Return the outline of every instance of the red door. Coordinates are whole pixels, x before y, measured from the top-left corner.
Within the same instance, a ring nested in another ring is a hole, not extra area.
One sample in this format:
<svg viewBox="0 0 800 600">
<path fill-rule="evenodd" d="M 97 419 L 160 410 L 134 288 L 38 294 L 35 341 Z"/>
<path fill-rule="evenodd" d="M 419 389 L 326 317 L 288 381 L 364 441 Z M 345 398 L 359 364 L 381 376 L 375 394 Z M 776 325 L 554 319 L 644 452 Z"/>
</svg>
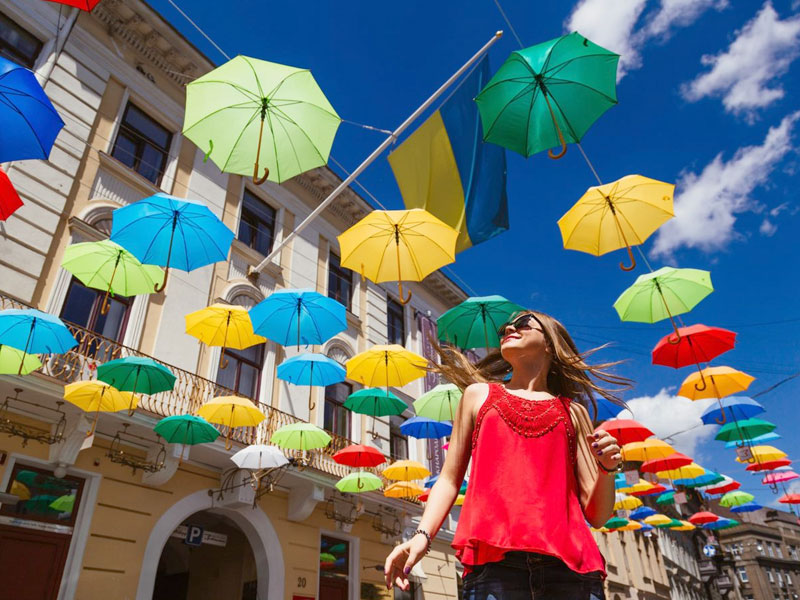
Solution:
<svg viewBox="0 0 800 600">
<path fill-rule="evenodd" d="M 347 600 L 348 596 L 348 581 L 344 579 L 321 577 L 319 581 L 319 600 Z"/>
<path fill-rule="evenodd" d="M 0 579 L 3 591 L 16 600 L 47 600 L 56 599 L 69 546 L 71 535 L 44 532 L 17 527 L 4 526 L 0 525 Z"/>
</svg>

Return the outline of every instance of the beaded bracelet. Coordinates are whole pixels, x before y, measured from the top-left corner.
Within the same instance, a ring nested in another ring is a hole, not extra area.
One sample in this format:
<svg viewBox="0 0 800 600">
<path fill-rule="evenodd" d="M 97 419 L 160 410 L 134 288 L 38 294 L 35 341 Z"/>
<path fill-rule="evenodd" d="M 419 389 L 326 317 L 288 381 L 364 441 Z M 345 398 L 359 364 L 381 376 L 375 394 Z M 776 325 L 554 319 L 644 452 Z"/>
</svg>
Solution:
<svg viewBox="0 0 800 600">
<path fill-rule="evenodd" d="M 430 535 L 426 530 L 418 529 L 413 532 L 412 537 L 418 534 L 424 535 L 427 540 L 427 546 L 425 554 L 429 554 L 432 544 L 432 539 Z"/>
<path fill-rule="evenodd" d="M 605 468 L 603 464 L 598 461 L 597 460 L 597 464 L 600 469 L 601 470 L 607 474 L 611 474 L 615 473 L 622 472 L 622 466 L 623 468 L 622 462 L 618 463 L 617 467 L 614 467 L 616 468 L 610 470 Z"/>
</svg>

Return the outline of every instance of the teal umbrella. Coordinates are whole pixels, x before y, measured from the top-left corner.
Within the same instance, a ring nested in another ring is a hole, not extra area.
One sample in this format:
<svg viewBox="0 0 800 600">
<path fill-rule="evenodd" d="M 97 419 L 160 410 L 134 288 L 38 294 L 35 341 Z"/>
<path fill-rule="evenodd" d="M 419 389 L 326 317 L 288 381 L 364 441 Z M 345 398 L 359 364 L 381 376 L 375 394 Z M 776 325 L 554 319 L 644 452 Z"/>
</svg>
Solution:
<svg viewBox="0 0 800 600">
<path fill-rule="evenodd" d="M 524 308 L 498 295 L 479 297 L 471 297 L 443 314 L 437 319 L 438 337 L 441 342 L 448 343 L 460 348 L 475 348 L 479 347 L 492 348 L 499 348 L 499 339 L 498 332 L 501 326 L 505 325 L 516 312 L 523 311 Z"/>
<path fill-rule="evenodd" d="M 771 433 L 776 428 L 775 424 L 767 421 L 755 418 L 751 418 L 743 420 L 728 423 L 721 427 L 714 439 L 727 442 L 736 441 L 749 441 L 760 436 Z"/>
<path fill-rule="evenodd" d="M 344 403 L 344 407 L 356 413 L 373 417 L 373 422 L 376 417 L 396 415 L 402 414 L 408 407 L 406 403 L 387 389 L 375 388 L 364 388 L 349 395 Z M 378 437 L 373 423 L 373 431 L 371 432 L 374 440 Z"/>
<path fill-rule="evenodd" d="M 154 428 L 154 432 L 161 436 L 169 443 L 183 444 L 183 446 L 214 442 L 220 434 L 217 429 L 202 417 L 188 414 L 167 417 L 158 422 Z M 183 449 L 182 448 L 181 461 L 183 457 Z"/>
<path fill-rule="evenodd" d="M 566 151 L 566 143 L 578 143 L 590 127 L 604 112 L 616 104 L 616 75 L 619 56 L 593 43 L 578 33 L 569 34 L 534 46 L 513 52 L 476 98 L 482 122 L 484 141 L 494 143 L 528 157 L 547 148 L 562 147 L 559 155 L 549 151 L 550 158 L 560 158 Z"/>
<path fill-rule="evenodd" d="M 97 372 L 97 379 L 109 384 L 119 390 L 148 395 L 173 389 L 176 378 L 168 368 L 150 358 L 130 356 L 112 360 L 98 367 Z M 134 410 L 129 410 L 129 416 L 133 414 Z"/>
<path fill-rule="evenodd" d="M 674 496 L 676 492 L 673 490 L 661 494 L 656 500 L 656 503 L 660 505 L 669 505 L 674 504 Z"/>
</svg>

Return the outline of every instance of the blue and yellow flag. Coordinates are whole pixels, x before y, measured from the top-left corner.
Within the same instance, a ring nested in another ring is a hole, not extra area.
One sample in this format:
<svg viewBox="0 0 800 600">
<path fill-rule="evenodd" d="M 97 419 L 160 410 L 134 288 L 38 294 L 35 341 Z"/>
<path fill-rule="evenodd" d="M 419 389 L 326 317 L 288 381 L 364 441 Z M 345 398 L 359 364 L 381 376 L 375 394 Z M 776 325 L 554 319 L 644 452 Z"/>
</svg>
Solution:
<svg viewBox="0 0 800 600">
<path fill-rule="evenodd" d="M 395 150 L 388 157 L 407 209 L 423 208 L 460 232 L 455 250 L 459 252 L 497 235 L 508 229 L 508 214 L 506 190 L 506 162 L 504 148 L 482 141 L 480 116 L 474 99 L 490 78 L 488 57 L 485 57 L 472 73 L 463 81 L 450 98 Z"/>
</svg>

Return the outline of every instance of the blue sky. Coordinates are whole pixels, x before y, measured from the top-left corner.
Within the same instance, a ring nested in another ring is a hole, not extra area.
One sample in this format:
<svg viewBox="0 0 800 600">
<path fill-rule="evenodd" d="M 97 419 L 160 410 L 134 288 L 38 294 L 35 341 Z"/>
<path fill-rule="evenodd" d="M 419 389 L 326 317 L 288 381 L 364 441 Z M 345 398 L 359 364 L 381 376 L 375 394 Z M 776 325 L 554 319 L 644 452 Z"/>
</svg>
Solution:
<svg viewBox="0 0 800 600">
<path fill-rule="evenodd" d="M 583 146 L 605 182 L 634 173 L 676 183 L 676 217 L 643 247 L 654 269 L 667 264 L 711 270 L 715 291 L 682 320 L 726 327 L 739 333 L 737 348 L 716 360 L 757 377 L 749 392 L 757 393 L 800 370 L 800 316 L 797 243 L 800 128 L 800 60 L 800 1 L 730 2 L 723 0 L 588 0 L 542 3 L 505 0 L 502 4 L 524 45 L 532 45 L 576 28 L 595 42 L 622 54 L 619 105 L 608 111 L 585 136 Z M 270 3 L 254 0 L 237 0 L 221 10 L 218 1 L 178 2 L 229 55 L 242 54 L 310 69 L 342 118 L 392 130 L 499 28 L 507 32 L 490 52 L 493 71 L 518 45 L 492 0 L 385 3 L 365 2 Z M 676 370 L 650 365 L 650 349 L 669 329 L 668 321 L 650 325 L 621 322 L 611 304 L 645 267 L 624 274 L 617 266 L 625 251 L 599 258 L 563 249 L 556 221 L 595 181 L 576 148 L 558 162 L 540 154 L 527 159 L 508 152 L 508 189 L 511 230 L 460 255 L 452 268 L 476 295 L 499 294 L 529 307 L 548 312 L 566 324 L 583 350 L 610 341 L 615 345 L 597 356 L 602 360 L 628 360 L 618 371 L 636 380 L 636 387 L 625 395 L 638 417 L 663 436 L 696 424 L 699 407 L 672 396 L 691 369 Z M 764 504 L 775 498 L 739 466 L 706 426 L 674 439 L 679 449 L 691 452 L 702 464 L 738 478 Z M 800 438 L 794 429 L 800 415 L 800 377 L 759 398 L 783 438 L 775 443 L 792 457 L 800 458 Z M 345 167 L 352 170 L 382 141 L 383 135 L 343 123 L 331 153 Z M 399 191 L 384 156 L 359 179 L 388 208 L 402 208 Z M 215 62 L 225 59 L 164 0 L 150 2 Z"/>
</svg>

